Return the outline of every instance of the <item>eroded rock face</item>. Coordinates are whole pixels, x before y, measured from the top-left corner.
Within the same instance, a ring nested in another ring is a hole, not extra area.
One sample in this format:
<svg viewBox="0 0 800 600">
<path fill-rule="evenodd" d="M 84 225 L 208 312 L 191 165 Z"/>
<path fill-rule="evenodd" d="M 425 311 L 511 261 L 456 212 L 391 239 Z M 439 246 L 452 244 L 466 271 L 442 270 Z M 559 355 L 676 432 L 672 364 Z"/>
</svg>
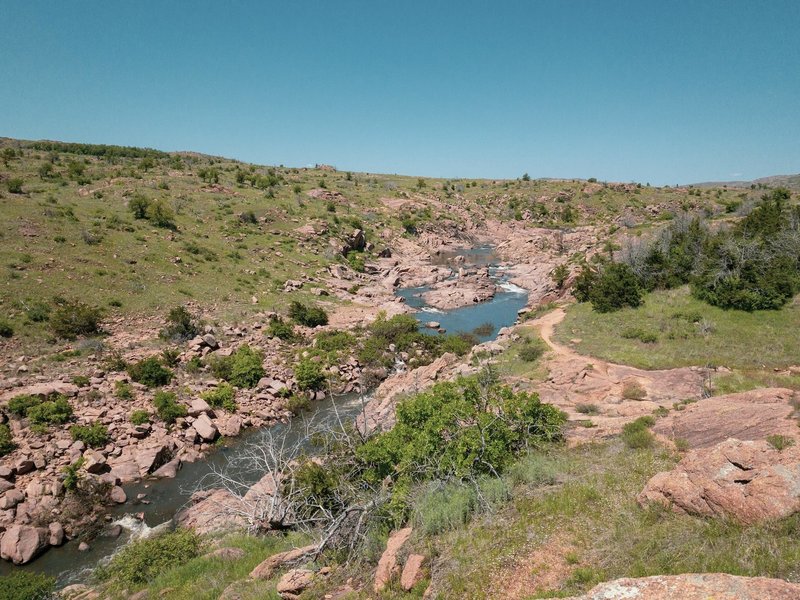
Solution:
<svg viewBox="0 0 800 600">
<path fill-rule="evenodd" d="M 270 579 L 278 569 L 285 565 L 294 563 L 310 556 L 317 548 L 315 544 L 303 547 L 294 549 L 270 556 L 254 568 L 249 577 L 255 579 Z"/>
<path fill-rule="evenodd" d="M 18 565 L 25 564 L 29 562 L 48 547 L 50 534 L 47 528 L 35 527 L 24 525 L 13 525 L 4 532 L 0 544 L 0 558 L 11 561 Z"/>
<path fill-rule="evenodd" d="M 725 516 L 747 524 L 789 516 L 800 509 L 800 449 L 796 445 L 778 451 L 765 441 L 744 441 L 729 439 L 712 447 L 690 451 L 673 470 L 656 474 L 648 482 L 638 497 L 639 504 L 657 502 L 671 507 L 677 511 L 701 516 L 718 517 Z"/>
<path fill-rule="evenodd" d="M 242 515 L 244 511 L 241 498 L 223 489 L 215 489 L 210 491 L 197 493 L 192 496 L 193 504 L 179 512 L 176 516 L 176 523 L 183 527 L 192 528 L 200 534 L 204 534 L 238 528 L 242 528 L 246 526 L 245 520 Z"/>
<path fill-rule="evenodd" d="M 800 438 L 800 430 L 790 417 L 794 411 L 792 403 L 796 393 L 790 389 L 778 388 L 769 388 L 708 398 L 688 405 L 681 411 L 671 411 L 667 417 L 659 420 L 653 431 L 674 440 L 683 440 L 692 448 L 708 448 L 729 438 L 733 438 L 744 441 L 764 439 L 770 435 L 778 434 L 796 439 Z"/>
<path fill-rule="evenodd" d="M 743 577 L 724 574 L 683 574 L 672 576 L 657 576 L 642 578 L 625 578 L 599 584 L 586 594 L 566 600 L 711 600 L 795 600 L 800 597 L 800 585 L 777 579 L 758 577 Z"/>
<path fill-rule="evenodd" d="M 300 594 L 313 583 L 314 575 L 313 571 L 306 569 L 292 569 L 282 576 L 276 585 L 276 590 L 281 597 L 286 600 L 293 600 L 299 597 Z"/>
</svg>

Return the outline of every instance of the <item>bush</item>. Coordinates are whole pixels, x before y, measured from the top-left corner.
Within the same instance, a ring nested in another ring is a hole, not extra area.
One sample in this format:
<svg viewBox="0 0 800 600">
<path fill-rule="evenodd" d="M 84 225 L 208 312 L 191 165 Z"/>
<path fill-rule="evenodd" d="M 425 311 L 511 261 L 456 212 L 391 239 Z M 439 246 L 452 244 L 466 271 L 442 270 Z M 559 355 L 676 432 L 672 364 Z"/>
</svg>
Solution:
<svg viewBox="0 0 800 600">
<path fill-rule="evenodd" d="M 650 448 L 654 445 L 655 439 L 653 435 L 649 430 L 655 423 L 655 419 L 650 416 L 641 417 L 630 423 L 624 425 L 621 435 L 622 440 L 629 448 L 636 449 Z"/>
<path fill-rule="evenodd" d="M 576 405 L 576 411 L 579 413 L 589 415 L 597 415 L 601 413 L 598 406 L 594 404 L 580 403 Z"/>
<path fill-rule="evenodd" d="M 52 577 L 47 575 L 30 571 L 16 571 L 3 576 L 0 588 L 0 600 L 45 600 L 50 599 L 54 591 L 56 580 Z"/>
<path fill-rule="evenodd" d="M 158 227 L 176 230 L 175 218 L 175 214 L 172 208 L 164 201 L 159 199 L 150 202 L 146 211 L 146 215 L 149 222 Z"/>
<path fill-rule="evenodd" d="M 24 180 L 21 178 L 10 178 L 6 183 L 8 191 L 13 194 L 22 194 L 23 190 Z"/>
<path fill-rule="evenodd" d="M 356 338 L 348 332 L 344 331 L 322 331 L 315 338 L 316 342 L 314 347 L 324 352 L 337 352 L 354 348 L 356 343 Z"/>
<path fill-rule="evenodd" d="M 133 397 L 133 393 L 132 386 L 126 382 L 122 381 L 116 381 L 114 389 L 114 393 L 115 397 L 121 400 L 131 400 Z"/>
<path fill-rule="evenodd" d="M 147 219 L 147 213 L 150 203 L 149 199 L 142 195 L 137 193 L 129 202 L 128 205 L 129 210 L 133 213 L 134 218 L 139 219 Z"/>
<path fill-rule="evenodd" d="M 37 301 L 30 304 L 25 311 L 28 319 L 32 322 L 46 322 L 50 317 L 51 307 L 46 303 L 41 301 Z"/>
<path fill-rule="evenodd" d="M 533 362 L 542 356 L 545 350 L 544 346 L 540 343 L 536 343 L 529 341 L 521 346 L 518 352 L 518 355 L 521 360 L 525 362 Z"/>
<path fill-rule="evenodd" d="M 230 374 L 227 379 L 232 385 L 242 388 L 251 388 L 255 387 L 260 379 L 265 376 L 265 371 L 262 365 L 264 359 L 262 351 L 252 349 L 247 345 L 243 345 L 238 348 L 235 353 L 230 356 Z"/>
<path fill-rule="evenodd" d="M 626 339 L 636 339 L 644 343 L 656 343 L 658 340 L 658 333 L 638 327 L 628 327 L 622 331 L 621 336 Z"/>
<path fill-rule="evenodd" d="M 11 338 L 14 334 L 14 330 L 12 326 L 5 320 L 0 320 L 0 337 L 7 338 Z"/>
<path fill-rule="evenodd" d="M 163 338 L 178 341 L 184 341 L 193 338 L 198 334 L 199 330 L 198 326 L 190 312 L 184 306 L 178 306 L 171 309 L 167 317 L 167 326 L 161 331 L 160 336 Z"/>
<path fill-rule="evenodd" d="M 50 328 L 57 337 L 68 339 L 73 339 L 78 336 L 95 334 L 99 332 L 99 325 L 102 314 L 101 310 L 78 301 L 63 301 L 56 309 L 50 319 Z"/>
<path fill-rule="evenodd" d="M 286 401 L 286 408 L 295 416 L 300 414 L 305 411 L 310 409 L 311 405 L 310 399 L 304 395 L 294 394 Z"/>
<path fill-rule="evenodd" d="M 322 388 L 326 379 L 321 367 L 320 363 L 307 359 L 303 359 L 294 366 L 294 374 L 299 390 L 316 390 Z"/>
<path fill-rule="evenodd" d="M 795 444 L 795 441 L 790 437 L 778 434 L 774 434 L 766 437 L 766 441 L 774 448 L 779 451 L 781 451 Z"/>
<path fill-rule="evenodd" d="M 79 387 L 87 387 L 90 383 L 90 377 L 83 375 L 77 375 L 72 378 L 73 384 Z"/>
<path fill-rule="evenodd" d="M 554 485 L 558 480 L 559 471 L 558 464 L 552 459 L 545 455 L 531 452 L 524 456 L 510 467 L 509 473 L 513 482 L 519 484 L 524 484 L 536 486 L 547 485 Z"/>
<path fill-rule="evenodd" d="M 158 387 L 168 384 L 174 376 L 173 372 L 162 365 L 158 357 L 151 356 L 128 366 L 128 373 L 132 380 L 148 387 Z"/>
<path fill-rule="evenodd" d="M 434 478 L 454 477 L 463 478 L 500 472 L 512 462 L 516 454 L 532 444 L 560 440 L 566 415 L 552 405 L 541 403 L 537 394 L 524 392 L 514 393 L 510 388 L 493 385 L 483 389 L 475 378 L 435 384 L 430 391 L 418 394 L 398 404 L 396 411 L 397 421 L 393 429 L 375 436 L 358 449 L 358 455 L 364 462 L 366 480 L 380 483 L 385 477 Z"/>
<path fill-rule="evenodd" d="M 30 408 L 39 404 L 43 401 L 40 397 L 28 395 L 21 395 L 13 398 L 7 403 L 7 408 L 11 413 L 21 417 L 26 417 L 27 413 Z"/>
<path fill-rule="evenodd" d="M 69 421 L 72 417 L 73 411 L 68 401 L 64 396 L 56 395 L 52 399 L 44 401 L 27 409 L 27 416 L 33 424 L 47 425 L 54 424 L 63 424 Z"/>
<path fill-rule="evenodd" d="M 63 483 L 64 487 L 67 492 L 73 492 L 77 490 L 80 481 L 82 477 L 81 468 L 85 463 L 85 458 L 81 456 L 79 459 L 63 468 L 64 478 Z"/>
<path fill-rule="evenodd" d="M 186 406 L 177 402 L 177 395 L 171 392 L 159 391 L 154 395 L 153 403 L 159 418 L 167 424 L 172 424 L 179 418 L 185 417 L 188 413 Z"/>
<path fill-rule="evenodd" d="M 284 321 L 281 317 L 274 317 L 270 319 L 268 329 L 268 334 L 284 341 L 291 342 L 295 341 L 297 338 L 293 325 Z"/>
<path fill-rule="evenodd" d="M 448 335 L 437 338 L 439 341 L 439 353 L 443 354 L 449 352 L 461 356 L 465 355 L 479 342 L 476 338 L 470 334 L 460 334 L 456 335 Z"/>
<path fill-rule="evenodd" d="M 635 400 L 640 401 L 645 399 L 647 395 L 646 391 L 638 381 L 628 381 L 623 384 L 622 393 L 622 397 L 627 400 Z"/>
<path fill-rule="evenodd" d="M 134 425 L 142 425 L 150 422 L 150 413 L 145 410 L 139 409 L 134 411 L 130 414 L 129 421 Z"/>
<path fill-rule="evenodd" d="M 87 446 L 95 448 L 105 446 L 108 442 L 110 438 L 108 430 L 106 426 L 99 422 L 95 421 L 90 425 L 73 425 L 70 429 L 70 433 L 73 440 L 84 442 Z"/>
<path fill-rule="evenodd" d="M 13 436 L 8 425 L 0 422 L 0 456 L 4 456 L 12 452 L 17 447 L 13 440 Z"/>
<path fill-rule="evenodd" d="M 289 312 L 290 318 L 299 324 L 309 327 L 314 327 L 328 324 L 328 315 L 322 308 L 314 306 L 307 306 L 297 301 L 292 301 L 290 305 Z"/>
<path fill-rule="evenodd" d="M 235 391 L 233 387 L 225 382 L 213 389 L 201 394 L 201 398 L 207 402 L 211 406 L 217 408 L 223 408 L 230 412 L 235 412 L 237 408 L 236 402 L 234 401 Z"/>
<path fill-rule="evenodd" d="M 466 523 L 476 506 L 477 500 L 475 491 L 473 487 L 455 482 L 444 485 L 440 482 L 432 482 L 422 493 L 414 503 L 413 510 L 413 519 L 415 526 L 422 530 L 426 535 L 433 535 L 460 527 Z"/>
<path fill-rule="evenodd" d="M 611 312 L 626 307 L 636 308 L 642 303 L 642 292 L 637 277 L 629 266 L 623 263 L 612 263 L 606 267 L 598 277 L 589 294 L 589 298 L 594 309 L 599 312 Z"/>
<path fill-rule="evenodd" d="M 201 548 L 201 540 L 198 534 L 188 529 L 179 529 L 172 532 L 130 543 L 116 554 L 107 565 L 98 567 L 96 574 L 101 581 L 109 581 L 119 588 L 129 588 L 145 585 L 170 568 L 180 565 L 199 555 Z"/>
</svg>

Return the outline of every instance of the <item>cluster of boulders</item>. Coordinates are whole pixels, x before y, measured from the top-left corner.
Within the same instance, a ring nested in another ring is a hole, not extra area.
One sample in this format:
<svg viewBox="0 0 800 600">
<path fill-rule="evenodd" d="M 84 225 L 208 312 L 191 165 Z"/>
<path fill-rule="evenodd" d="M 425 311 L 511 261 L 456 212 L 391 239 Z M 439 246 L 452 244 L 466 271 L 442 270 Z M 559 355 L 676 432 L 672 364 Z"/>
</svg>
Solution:
<svg viewBox="0 0 800 600">
<path fill-rule="evenodd" d="M 105 503 L 123 503 L 129 500 L 122 485 L 147 477 L 174 477 L 184 463 L 193 461 L 212 448 L 219 436 L 236 437 L 246 428 L 264 426 L 289 419 L 291 414 L 286 407 L 286 398 L 297 389 L 291 370 L 285 364 L 283 343 L 264 334 L 263 325 L 260 321 L 250 327 L 225 327 L 221 331 L 225 344 L 219 341 L 217 333 L 209 327 L 186 344 L 179 360 L 184 362 L 211 354 L 228 355 L 244 342 L 264 351 L 267 375 L 251 390 L 237 390 L 235 399 L 238 411 L 232 413 L 209 405 L 200 395 L 220 384 L 206 373 L 190 376 L 178 370 L 176 379 L 165 389 L 177 391 L 187 408 L 187 414 L 168 427 L 152 415 L 148 422 L 133 424 L 130 419 L 133 410 L 152 412 L 153 391 L 130 380 L 125 373 L 107 372 L 97 365 L 79 388 L 68 378 L 35 382 L 22 370 L 22 376 L 7 379 L 0 394 L 0 405 L 19 395 L 47 397 L 58 393 L 68 398 L 74 413 L 73 424 L 101 423 L 108 431 L 109 442 L 103 447 L 90 448 L 70 435 L 69 426 L 53 426 L 44 432 L 34 433 L 21 418 L 7 419 L 17 448 L 0 462 L 0 543 L 3 548 L 2 557 L 20 564 L 29 561 L 49 545 L 57 545 L 81 532 L 82 528 Z M 64 505 L 70 499 L 64 488 L 65 467 L 79 462 L 80 489 L 89 490 L 96 503 L 88 503 L 65 512 Z M 359 389 L 360 365 L 352 359 L 330 369 L 338 391 L 349 392 Z M 122 382 L 132 397 L 121 400 L 114 394 Z M 145 356 L 144 349 L 131 352 L 132 361 Z M 50 534 L 48 525 L 61 535 Z"/>
</svg>

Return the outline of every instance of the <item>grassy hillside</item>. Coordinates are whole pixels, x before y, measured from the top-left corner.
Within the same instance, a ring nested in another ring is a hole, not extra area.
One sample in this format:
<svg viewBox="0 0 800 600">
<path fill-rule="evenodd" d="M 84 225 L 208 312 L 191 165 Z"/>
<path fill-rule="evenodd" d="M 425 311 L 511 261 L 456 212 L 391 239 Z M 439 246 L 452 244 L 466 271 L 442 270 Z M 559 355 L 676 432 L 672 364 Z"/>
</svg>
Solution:
<svg viewBox="0 0 800 600">
<path fill-rule="evenodd" d="M 29 316 L 54 297 L 84 300 L 104 308 L 108 317 L 154 313 L 191 298 L 216 314 L 233 317 L 254 308 L 280 307 L 287 301 L 282 291 L 285 280 L 319 276 L 327 264 L 338 260 L 328 242 L 363 227 L 379 252 L 384 229 L 407 235 L 469 220 L 480 226 L 488 218 L 525 221 L 537 226 L 566 227 L 583 224 L 607 224 L 610 229 L 645 226 L 649 221 L 667 219 L 683 208 L 721 216 L 755 196 L 747 191 L 656 188 L 633 184 L 610 184 L 578 180 L 450 180 L 340 172 L 328 167 L 313 169 L 257 166 L 217 157 L 108 146 L 33 142 L 0 139 L 0 279 L 0 302 L 5 318 L 22 337 L 47 337 L 38 321 Z M 306 239 L 294 230 L 311 221 L 323 234 Z M 307 192 L 317 189 L 332 192 L 331 200 L 311 197 Z M 305 285 L 300 297 L 318 283 Z"/>
</svg>

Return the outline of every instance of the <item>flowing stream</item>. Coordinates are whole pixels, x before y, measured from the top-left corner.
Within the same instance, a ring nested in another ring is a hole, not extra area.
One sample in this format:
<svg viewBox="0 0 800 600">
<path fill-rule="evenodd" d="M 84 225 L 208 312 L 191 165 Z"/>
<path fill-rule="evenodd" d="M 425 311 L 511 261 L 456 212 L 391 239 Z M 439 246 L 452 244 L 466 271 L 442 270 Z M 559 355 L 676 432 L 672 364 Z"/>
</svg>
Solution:
<svg viewBox="0 0 800 600">
<path fill-rule="evenodd" d="M 267 429 L 252 429 L 225 443 L 201 460 L 184 464 L 174 479 L 145 480 L 124 486 L 129 501 L 125 504 L 109 508 L 111 520 L 108 529 L 118 524 L 123 532 L 117 537 L 100 535 L 90 542 L 90 550 L 80 553 L 77 542 L 69 542 L 59 548 L 52 548 L 28 565 L 19 567 L 0 560 L 0 576 L 22 569 L 45 573 L 57 577 L 59 587 L 86 580 L 92 568 L 109 558 L 129 541 L 150 535 L 155 532 L 172 526 L 172 518 L 188 502 L 190 495 L 205 484 L 204 479 L 239 456 L 250 444 L 257 443 L 267 435 Z M 456 255 L 464 256 L 464 267 L 488 267 L 490 276 L 502 290 L 487 302 L 445 311 L 439 311 L 426 306 L 420 296 L 428 288 L 405 288 L 397 291 L 416 311 L 415 315 L 421 323 L 435 319 L 450 333 L 471 332 L 480 325 L 491 324 L 491 331 L 483 331 L 477 336 L 482 342 L 494 339 L 500 329 L 513 324 L 517 318 L 517 311 L 525 306 L 528 292 L 509 283 L 491 247 L 482 246 L 474 248 L 445 253 L 435 257 L 434 263 L 450 265 Z M 355 394 L 326 398 L 314 406 L 316 420 L 353 420 L 362 408 L 362 398 Z M 242 479 L 250 478 L 251 485 L 261 477 L 253 473 L 243 474 Z M 271 430 L 276 433 L 286 426 L 279 424 Z M 422 331 L 436 335 L 436 332 L 422 327 Z"/>
</svg>

